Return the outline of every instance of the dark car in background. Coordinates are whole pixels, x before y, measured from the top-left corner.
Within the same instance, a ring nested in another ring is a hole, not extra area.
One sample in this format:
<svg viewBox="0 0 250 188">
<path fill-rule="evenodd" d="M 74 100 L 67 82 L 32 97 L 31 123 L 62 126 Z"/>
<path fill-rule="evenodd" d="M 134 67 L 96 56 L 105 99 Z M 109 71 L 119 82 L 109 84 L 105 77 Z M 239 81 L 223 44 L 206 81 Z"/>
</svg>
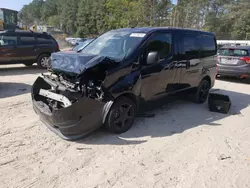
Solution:
<svg viewBox="0 0 250 188">
<path fill-rule="evenodd" d="M 82 42 L 82 41 L 76 43 L 76 47 L 75 45 L 72 49 L 72 51 L 76 51 L 76 52 L 80 51 L 95 39 L 93 38 L 89 38 L 91 39 L 87 39 Z"/>
<path fill-rule="evenodd" d="M 64 52 L 52 53 L 49 72 L 41 75 L 35 82 L 32 87 L 32 94 L 33 108 L 47 127 L 55 132 L 63 138 L 72 140 L 77 139 L 85 135 L 103 125 L 111 132 L 119 134 L 125 132 L 130 129 L 134 122 L 136 116 L 136 112 L 141 108 L 143 104 L 160 99 L 168 95 L 183 91 L 190 90 L 194 97 L 196 103 L 204 103 L 208 96 L 210 88 L 214 87 L 216 72 L 216 58 L 217 48 L 216 39 L 213 33 L 194 30 L 171 28 L 153 28 L 128 28 L 113 30 L 103 34 L 88 45 L 80 52 Z"/>
<path fill-rule="evenodd" d="M 236 47 L 226 46 L 228 47 L 223 47 L 218 50 L 217 58 L 218 62 L 218 76 L 232 76 L 242 78 L 246 78 L 250 76 L 250 46 L 234 46 Z"/>
<path fill-rule="evenodd" d="M 32 66 L 35 62 L 41 68 L 47 68 L 47 61 L 51 54 L 59 51 L 59 46 L 55 39 L 50 35 L 46 33 L 41 33 L 29 31 L 17 30 L 13 30 L 9 31 L 4 31 L 0 32 L 0 64 L 17 64 L 21 63 L 27 66 Z"/>
</svg>

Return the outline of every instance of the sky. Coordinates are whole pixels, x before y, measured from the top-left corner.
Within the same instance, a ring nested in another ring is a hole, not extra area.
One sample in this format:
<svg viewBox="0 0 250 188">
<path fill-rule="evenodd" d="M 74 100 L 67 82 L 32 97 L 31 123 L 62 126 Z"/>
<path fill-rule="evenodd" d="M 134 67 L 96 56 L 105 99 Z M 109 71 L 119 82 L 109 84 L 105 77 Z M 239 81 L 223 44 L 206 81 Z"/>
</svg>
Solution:
<svg viewBox="0 0 250 188">
<path fill-rule="evenodd" d="M 22 5 L 28 4 L 33 0 L 0 0 L 0 8 L 6 8 L 15 10 L 19 11 L 24 6 Z"/>
<path fill-rule="evenodd" d="M 28 4 L 33 0 L 0 0 L 0 8 L 6 8 L 15 10 L 19 11 L 24 6 L 22 5 Z M 175 5 L 176 1 L 177 0 L 172 0 Z"/>
</svg>

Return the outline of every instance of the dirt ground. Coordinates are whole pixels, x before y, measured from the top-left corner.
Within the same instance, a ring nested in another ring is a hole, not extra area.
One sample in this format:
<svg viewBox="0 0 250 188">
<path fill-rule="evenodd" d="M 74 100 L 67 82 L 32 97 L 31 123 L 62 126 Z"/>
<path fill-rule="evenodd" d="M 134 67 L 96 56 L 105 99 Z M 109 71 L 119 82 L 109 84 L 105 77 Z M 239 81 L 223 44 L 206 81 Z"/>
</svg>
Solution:
<svg viewBox="0 0 250 188">
<path fill-rule="evenodd" d="M 77 142 L 71 142 L 63 140 L 45 127 L 33 111 L 31 103 L 30 88 L 34 81 L 41 71 L 35 67 L 27 68 L 21 65 L 0 66 L 0 182 L 0 188 L 22 188 L 26 187 L 45 188 L 57 187 L 62 188 L 101 188 L 105 187 L 130 188 L 161 188 L 250 188 L 250 84 L 244 83 L 238 83 L 234 80 L 217 80 L 215 88 L 219 92 L 229 94 L 233 103 L 229 114 L 212 113 L 208 109 L 207 104 L 199 105 L 186 101 L 175 101 L 154 111 L 156 116 L 152 118 L 138 118 L 132 129 L 121 135 L 113 135 L 103 131 L 97 131 L 88 137 Z"/>
</svg>

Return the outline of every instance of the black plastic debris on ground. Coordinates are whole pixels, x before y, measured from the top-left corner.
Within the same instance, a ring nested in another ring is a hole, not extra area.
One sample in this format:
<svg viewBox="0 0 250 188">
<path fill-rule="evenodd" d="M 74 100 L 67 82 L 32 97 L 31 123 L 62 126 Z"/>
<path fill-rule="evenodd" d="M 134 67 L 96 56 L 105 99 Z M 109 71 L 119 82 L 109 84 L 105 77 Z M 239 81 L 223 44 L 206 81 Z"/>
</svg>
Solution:
<svg viewBox="0 0 250 188">
<path fill-rule="evenodd" d="M 229 156 L 227 156 L 223 154 L 221 155 L 220 155 L 218 159 L 220 160 L 224 160 L 231 159 L 231 157 Z"/>
<path fill-rule="evenodd" d="M 209 110 L 213 112 L 217 112 L 227 114 L 229 112 L 231 105 L 231 101 L 229 97 L 229 96 L 221 94 L 215 93 L 210 93 L 208 98 L 208 102 Z"/>
</svg>

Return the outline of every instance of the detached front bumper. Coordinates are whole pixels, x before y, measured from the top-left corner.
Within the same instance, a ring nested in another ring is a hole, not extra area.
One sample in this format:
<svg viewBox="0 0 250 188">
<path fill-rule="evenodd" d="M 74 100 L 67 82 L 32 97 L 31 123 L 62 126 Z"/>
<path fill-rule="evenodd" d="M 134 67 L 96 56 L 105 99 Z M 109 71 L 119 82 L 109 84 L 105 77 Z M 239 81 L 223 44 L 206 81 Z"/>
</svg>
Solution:
<svg viewBox="0 0 250 188">
<path fill-rule="evenodd" d="M 101 102 L 94 99 L 89 98 L 85 97 L 82 98 L 78 101 L 67 107 L 56 110 L 51 111 L 48 105 L 40 100 L 39 99 L 38 92 L 41 88 L 40 87 L 42 84 L 44 87 L 44 81 L 40 76 L 34 84 L 32 88 L 32 99 L 34 111 L 39 115 L 41 120 L 49 129 L 57 134 L 62 138 L 68 140 L 76 140 L 81 138 L 98 128 L 102 125 L 104 116 L 106 111 L 105 110 L 108 103 Z"/>
</svg>

